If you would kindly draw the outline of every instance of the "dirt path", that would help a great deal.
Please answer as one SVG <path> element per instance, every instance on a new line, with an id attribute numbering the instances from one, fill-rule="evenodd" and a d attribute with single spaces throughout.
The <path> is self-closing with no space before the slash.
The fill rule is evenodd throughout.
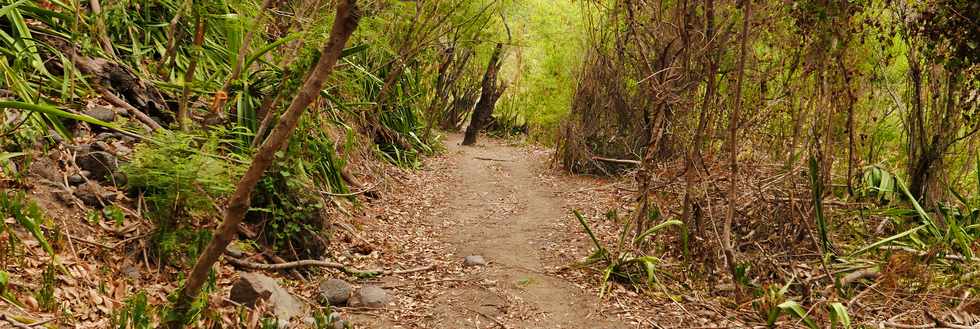
<path id="1" fill-rule="evenodd" d="M 548 231 L 554 223 L 565 218 L 562 203 L 550 186 L 539 179 L 538 173 L 545 164 L 540 162 L 542 158 L 529 155 L 525 149 L 501 144 L 494 141 L 483 142 L 475 147 L 459 146 L 460 136 L 452 135 L 445 143 L 451 158 L 456 164 L 454 175 L 458 183 L 449 194 L 446 214 L 453 216 L 456 223 L 444 237 L 456 250 L 456 256 L 482 255 L 489 263 L 486 267 L 468 274 L 481 283 L 449 291 L 438 298 L 430 328 L 485 328 L 498 320 L 509 328 L 626 328 L 618 320 L 608 318 L 596 311 L 597 297 L 558 277 L 547 273 L 556 266 L 564 264 L 548 264 L 542 254 L 547 244 Z"/>

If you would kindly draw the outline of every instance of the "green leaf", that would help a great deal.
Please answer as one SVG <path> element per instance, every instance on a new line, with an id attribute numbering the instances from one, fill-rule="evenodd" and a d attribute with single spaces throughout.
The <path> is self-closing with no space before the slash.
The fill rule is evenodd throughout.
<path id="1" fill-rule="evenodd" d="M 908 197 L 914 208 L 922 220 L 927 226 L 930 232 L 937 238 L 942 239 L 943 237 L 938 228 L 932 220 L 928 214 L 911 194 L 910 192 L 904 184 L 900 179 L 896 179 L 899 187 L 907 197 Z"/>
<path id="2" fill-rule="evenodd" d="M 120 130 L 123 129 L 111 123 L 110 123 L 99 120 L 87 115 L 76 114 L 59 109 L 55 106 L 44 104 L 34 104 L 17 101 L 0 101 L 0 108 L 12 108 L 24 110 L 41 113 L 88 123 Z"/>
<path id="3" fill-rule="evenodd" d="M 4 153 L 0 153 L 0 161 L 6 161 L 13 158 L 25 155 L 25 153 L 21 152 L 2 152 Z"/>
<path id="4" fill-rule="evenodd" d="M 803 321 L 806 326 L 812 329 L 820 329 L 818 325 L 810 318 L 807 316 L 807 312 L 796 302 L 791 300 L 788 300 L 778 305 L 778 308 L 798 318 Z"/>
<path id="5" fill-rule="evenodd" d="M 819 174 L 819 168 L 818 163 L 815 157 L 811 155 L 809 159 L 809 177 L 811 185 L 813 208 L 814 206 L 814 214 L 819 234 L 823 253 L 832 252 L 832 250 L 828 235 L 828 229 L 826 219 L 824 215 L 822 202 L 823 196 L 823 184 Z"/>
<path id="6" fill-rule="evenodd" d="M 298 33 L 292 33 L 286 36 L 264 46 L 255 51 L 254 53 L 248 56 L 245 62 L 242 67 L 243 69 L 250 67 L 253 62 L 257 60 L 270 51 L 274 50 L 280 46 L 285 43 L 299 38 L 303 34 L 296 32 Z"/>
<path id="7" fill-rule="evenodd" d="M 613 265 L 609 265 L 604 269 L 600 284 L 600 295 L 599 293 L 600 298 L 603 296 L 606 290 L 608 283 L 610 277 L 615 268 L 615 266 Z"/>
<path id="8" fill-rule="evenodd" d="M 0 9 L 0 16 L 6 15 L 8 13 L 12 10 L 27 2 L 27 0 L 20 0 L 18 1 L 8 5 L 1 8 Z"/>
<path id="9" fill-rule="evenodd" d="M 850 256 L 853 257 L 868 251 L 869 250 L 874 249 L 880 246 L 910 235 L 927 226 L 928 225 L 924 224 L 908 230 L 889 237 L 878 241 L 870 245 L 866 246 L 851 254 Z"/>
<path id="10" fill-rule="evenodd" d="M 842 304 L 838 302 L 834 302 L 829 305 L 829 312 L 831 324 L 831 327 L 834 328 L 839 324 L 841 328 L 845 329 L 849 329 L 851 325 L 851 321 L 846 307 Z"/>
<path id="11" fill-rule="evenodd" d="M 656 225 L 640 234 L 635 240 L 634 238 L 634 244 L 641 242 L 642 240 L 651 235 L 654 234 L 663 229 L 670 226 L 679 226 L 684 224 L 679 220 L 668 220 Z"/>
<path id="12" fill-rule="evenodd" d="M 606 256 L 605 249 L 602 245 L 598 240 L 589 226 L 586 221 L 584 217 L 578 210 L 574 210 L 573 213 L 584 228 L 587 233 L 598 250 L 598 251 Z"/>

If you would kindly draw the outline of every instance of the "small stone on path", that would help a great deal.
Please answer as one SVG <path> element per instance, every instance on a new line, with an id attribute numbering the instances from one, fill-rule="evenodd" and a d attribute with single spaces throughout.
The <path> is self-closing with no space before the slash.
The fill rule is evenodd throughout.
<path id="1" fill-rule="evenodd" d="M 352 306 L 358 306 L 374 308 L 383 308 L 390 300 L 387 291 L 377 286 L 371 285 L 366 285 L 356 291 L 354 298 L 350 301 Z"/>
<path id="2" fill-rule="evenodd" d="M 352 285 L 342 280 L 333 278 L 320 283 L 319 288 L 319 293 L 322 301 L 333 306 L 338 306 L 347 304 L 353 289 Z"/>
<path id="3" fill-rule="evenodd" d="M 472 255 L 464 257 L 463 267 L 477 266 L 483 266 L 488 265 L 486 261 L 482 256 L 478 255 Z"/>

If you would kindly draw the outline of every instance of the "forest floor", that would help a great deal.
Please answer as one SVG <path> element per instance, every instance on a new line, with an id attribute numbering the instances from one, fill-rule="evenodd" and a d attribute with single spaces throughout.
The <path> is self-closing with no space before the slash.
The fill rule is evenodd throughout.
<path id="1" fill-rule="evenodd" d="M 596 271 L 573 267 L 591 251 L 591 243 L 570 212 L 573 208 L 592 213 L 619 206 L 630 192 L 621 186 L 627 182 L 563 174 L 549 166 L 550 152 L 523 145 L 509 145 L 506 141 L 487 139 L 472 147 L 460 145 L 461 135 L 448 135 L 445 154 L 427 160 L 422 170 L 406 173 L 402 193 L 391 193 L 392 200 L 386 200 L 365 229 L 373 232 L 371 239 L 394 239 L 379 243 L 393 248 L 387 255 L 407 269 L 406 263 L 434 263 L 436 270 L 405 277 L 386 277 L 376 283 L 395 291 L 396 301 L 382 310 L 349 309 L 358 328 L 629 328 L 715 326 L 713 307 L 704 307 L 705 311 L 691 313 L 682 306 L 668 302 L 656 303 L 650 296 L 616 285 L 600 299 Z M 464 256 L 480 255 L 488 263 L 484 266 L 464 266 Z M 606 231 L 612 234 L 612 222 Z"/>

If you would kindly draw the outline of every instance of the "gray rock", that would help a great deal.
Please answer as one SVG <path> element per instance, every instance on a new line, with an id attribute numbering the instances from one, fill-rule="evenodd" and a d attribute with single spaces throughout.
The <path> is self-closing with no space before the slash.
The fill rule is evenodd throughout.
<path id="1" fill-rule="evenodd" d="M 97 183 L 93 181 L 87 181 L 76 188 L 74 192 L 75 196 L 85 204 L 92 207 L 101 207 L 100 197 L 105 194 L 104 189 Z"/>
<path id="2" fill-rule="evenodd" d="M 478 266 L 483 266 L 488 265 L 486 261 L 482 256 L 478 255 L 472 255 L 468 256 L 464 256 L 463 267 Z"/>
<path id="3" fill-rule="evenodd" d="M 79 174 L 74 174 L 67 177 L 68 183 L 74 186 L 80 185 L 86 181 L 85 177 Z"/>
<path id="4" fill-rule="evenodd" d="M 357 290 L 351 302 L 352 306 L 357 306 L 373 308 L 381 308 L 390 302 L 390 298 L 386 290 L 374 285 L 367 285 Z"/>
<path id="5" fill-rule="evenodd" d="M 112 150 L 109 144 L 104 141 L 100 140 L 97 140 L 90 144 L 90 149 L 96 151 L 102 151 L 111 152 Z"/>
<path id="6" fill-rule="evenodd" d="M 135 281 L 139 279 L 141 275 L 141 273 L 138 267 L 131 265 L 125 265 L 121 270 L 122 274 L 131 279 Z"/>
<path id="7" fill-rule="evenodd" d="M 274 313 L 278 319 L 287 321 L 292 318 L 299 315 L 304 314 L 305 305 L 298 299 L 292 295 L 278 284 L 275 279 L 258 273 L 240 273 L 240 277 L 233 285 L 230 292 L 230 298 L 231 300 L 244 305 L 253 306 L 260 300 L 265 300 L 272 308 Z"/>
<path id="8" fill-rule="evenodd" d="M 64 137 L 60 135 L 61 134 L 53 130 L 49 129 L 48 132 L 48 136 L 52 138 L 55 144 L 60 144 L 64 142 Z"/>
<path id="9" fill-rule="evenodd" d="M 226 248 L 225 252 L 226 254 L 235 258 L 240 258 L 244 256 L 244 252 L 237 242 L 234 242 L 229 244 Z"/>
<path id="10" fill-rule="evenodd" d="M 84 112 L 85 114 L 90 116 L 98 120 L 106 122 L 111 122 L 115 120 L 116 114 L 111 108 L 99 107 L 89 109 Z"/>
<path id="11" fill-rule="evenodd" d="M 130 147 L 125 144 L 127 143 L 117 141 L 117 142 L 112 143 L 111 147 L 112 146 L 114 150 L 114 154 L 119 157 L 126 157 L 132 154 L 134 152 L 133 151 Z"/>
<path id="12" fill-rule="evenodd" d="M 126 175 L 122 172 L 115 172 L 111 174 L 110 180 L 113 184 L 114 185 L 118 187 L 122 187 L 126 185 L 128 183 L 128 179 Z"/>
<path id="13" fill-rule="evenodd" d="M 91 174 L 88 178 L 99 180 L 103 180 L 112 175 L 118 168 L 118 162 L 117 158 L 108 152 L 100 151 L 93 151 L 79 154 L 76 158 L 76 164 L 83 170 L 89 171 Z"/>
<path id="14" fill-rule="evenodd" d="M 351 284 L 339 279 L 329 279 L 319 284 L 319 292 L 321 299 L 323 302 L 333 306 L 345 305 L 351 296 L 353 288 Z"/>
<path id="15" fill-rule="evenodd" d="M 339 320 L 335 322 L 333 322 L 332 327 L 334 329 L 345 329 L 349 327 L 348 322 L 345 320 Z"/>
<path id="16" fill-rule="evenodd" d="M 116 138 L 117 138 L 117 134 L 109 132 L 104 132 L 96 135 L 94 139 L 102 141 L 105 140 L 110 140 Z"/>
<path id="17" fill-rule="evenodd" d="M 63 179 L 61 171 L 57 163 L 49 157 L 42 156 L 32 160 L 29 167 L 29 172 L 33 175 L 40 177 L 53 182 L 60 183 Z"/>

